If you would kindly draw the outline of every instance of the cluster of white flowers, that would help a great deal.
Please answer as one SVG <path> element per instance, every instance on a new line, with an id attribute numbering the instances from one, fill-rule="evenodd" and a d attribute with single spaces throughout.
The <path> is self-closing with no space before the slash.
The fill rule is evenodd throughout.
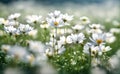
<path id="1" fill-rule="evenodd" d="M 25 34 L 33 30 L 33 26 L 32 28 L 29 24 L 22 24 L 17 21 L 17 20 L 20 16 L 22 14 L 18 13 L 14 13 L 16 14 L 11 14 L 10 17 L 9 15 L 7 20 L 6 20 L 3 18 L 0 19 L 0 24 L 3 24 L 5 32 L 9 33 L 11 35 L 19 35 L 24 33 Z"/>
<path id="2" fill-rule="evenodd" d="M 61 27 L 69 24 L 67 23 L 73 19 L 73 16 L 69 16 L 66 12 L 66 14 L 62 14 L 61 12 L 56 10 L 57 11 L 52 12 L 54 13 L 49 13 L 48 16 L 50 16 L 46 18 L 48 25 L 56 27 Z"/>
<path id="3" fill-rule="evenodd" d="M 71 21 L 73 18 L 73 16 L 71 16 L 66 13 L 67 14 L 62 14 L 61 12 L 56 10 L 52 13 L 49 13 L 47 18 L 45 19 L 47 20 L 41 20 L 42 16 L 34 15 L 30 15 L 25 18 L 27 19 L 26 21 L 28 24 L 22 24 L 17 21 L 17 20 L 20 15 L 21 14 L 16 13 L 9 16 L 7 20 L 3 19 L 5 18 L 0 18 L 0 24 L 3 24 L 5 32 L 6 32 L 12 35 L 26 34 L 26 33 L 30 35 L 37 35 L 37 31 L 41 30 L 41 35 L 44 27 L 45 32 L 47 28 L 51 28 L 49 29 L 48 29 L 50 33 L 49 32 L 50 37 L 48 42 L 44 42 L 44 45 L 42 42 L 38 41 L 28 40 L 28 51 L 27 48 L 24 48 L 17 45 L 13 46 L 5 45 L 3 45 L 1 49 L 5 51 L 7 51 L 8 55 L 9 55 L 15 58 L 23 61 L 28 62 L 32 64 L 39 64 L 40 62 L 45 63 L 47 59 L 47 57 L 57 55 L 62 55 L 63 53 L 64 52 L 70 48 L 67 47 L 71 44 L 73 48 L 75 46 L 74 45 L 78 45 L 82 47 L 80 51 L 82 51 L 84 51 L 79 53 L 86 54 L 90 55 L 90 57 L 94 57 L 94 62 L 100 56 L 104 55 L 106 52 L 111 50 L 110 46 L 106 46 L 106 43 L 113 43 L 116 39 L 113 33 L 113 28 L 110 32 L 106 32 L 102 31 L 106 28 L 103 25 L 99 24 L 91 24 L 91 22 L 87 16 L 80 17 L 80 22 L 78 23 L 74 23 L 77 25 L 71 24 L 70 20 Z M 32 28 L 36 25 L 32 25 L 33 27 L 31 27 L 29 24 L 34 24 L 39 24 L 41 28 L 38 29 L 38 25 L 37 27 L 34 31 Z M 73 60 L 72 59 L 72 64 L 74 64 L 77 62 Z M 76 48 L 76 46 L 75 49 L 79 49 L 80 48 Z M 74 52 L 77 53 L 77 51 Z M 47 34 L 46 36 L 48 36 Z M 82 49 L 83 47 L 83 50 Z"/>

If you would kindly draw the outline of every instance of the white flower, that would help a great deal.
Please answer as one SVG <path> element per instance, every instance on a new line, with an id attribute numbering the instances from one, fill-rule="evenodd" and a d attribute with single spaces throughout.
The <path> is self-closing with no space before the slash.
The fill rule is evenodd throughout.
<path id="1" fill-rule="evenodd" d="M 73 16 L 71 16 L 66 13 L 67 14 L 62 14 L 60 15 L 64 23 L 67 22 L 71 21 L 73 18 Z"/>
<path id="2" fill-rule="evenodd" d="M 12 26 L 5 27 L 4 25 L 4 29 L 7 33 L 12 34 L 16 34 L 17 33 L 17 29 Z"/>
<path id="3" fill-rule="evenodd" d="M 44 48 L 45 50 L 45 45 L 38 41 L 28 41 L 29 45 L 29 50 L 35 53 L 40 54 L 45 52 Z"/>
<path id="4" fill-rule="evenodd" d="M 56 18 L 60 17 L 61 13 L 62 12 L 56 10 L 52 13 L 50 13 L 48 14 L 50 18 Z"/>
<path id="5" fill-rule="evenodd" d="M 8 17 L 9 20 L 15 20 L 19 17 L 20 17 L 21 14 L 19 13 L 16 13 L 12 14 L 9 16 Z"/>
<path id="6" fill-rule="evenodd" d="M 5 20 L 4 18 L 0 18 L 0 25 L 3 24 L 4 24 Z"/>
<path id="7" fill-rule="evenodd" d="M 111 50 L 110 46 L 108 46 L 100 45 L 101 50 L 102 52 L 106 52 Z"/>
<path id="8" fill-rule="evenodd" d="M 74 26 L 71 28 L 78 31 L 80 30 L 83 30 L 84 28 L 84 26 L 82 25 L 78 25 L 78 24 Z"/>
<path id="9" fill-rule="evenodd" d="M 104 27 L 99 24 L 91 24 L 93 25 L 89 25 L 90 29 L 90 33 L 102 33 L 102 28 Z"/>
<path id="10" fill-rule="evenodd" d="M 7 20 L 4 22 L 4 26 L 18 26 L 19 22 L 12 20 L 13 21 Z"/>
<path id="11" fill-rule="evenodd" d="M 112 33 L 118 33 L 119 34 L 120 32 L 120 28 L 111 28 L 110 31 Z"/>
<path id="12" fill-rule="evenodd" d="M 28 35 L 33 37 L 34 38 L 38 37 L 37 36 L 38 31 L 37 30 L 33 30 L 29 32 L 28 31 Z"/>
<path id="13" fill-rule="evenodd" d="M 66 41 L 68 42 L 66 43 L 83 43 L 83 42 L 85 39 L 85 37 L 83 33 L 78 33 L 80 34 L 72 34 L 68 36 L 67 37 Z"/>
<path id="14" fill-rule="evenodd" d="M 106 42 L 109 43 L 113 43 L 116 39 L 116 37 L 112 34 L 114 33 L 106 33 Z"/>
<path id="15" fill-rule="evenodd" d="M 60 18 L 49 18 L 51 19 L 47 18 L 47 21 L 48 25 L 55 27 L 60 27 L 64 26 L 63 20 Z"/>
<path id="16" fill-rule="evenodd" d="M 106 44 L 104 43 L 106 39 L 106 35 L 103 33 L 104 34 L 100 33 L 94 33 L 92 34 L 92 38 L 90 38 L 90 39 L 94 45 L 95 45 Z"/>
<path id="17" fill-rule="evenodd" d="M 28 23 L 36 23 L 41 21 L 42 16 L 34 15 L 30 15 L 26 17 Z"/>
<path id="18" fill-rule="evenodd" d="M 20 24 L 18 28 L 21 33 L 27 33 L 31 31 L 32 29 L 33 31 L 33 27 L 32 27 L 27 24 Z"/>
<path id="19" fill-rule="evenodd" d="M 10 50 L 11 46 L 9 45 L 2 45 L 1 48 L 2 50 L 6 52 L 6 51 Z"/>
<path id="20" fill-rule="evenodd" d="M 12 46 L 8 51 L 8 55 L 9 55 L 14 58 L 17 59 L 21 60 L 22 62 L 24 60 L 26 55 L 28 55 L 28 51 L 27 53 L 26 48 L 20 46 L 14 45 L 16 46 Z"/>
<path id="21" fill-rule="evenodd" d="M 45 29 L 49 28 L 49 25 L 47 24 L 41 24 L 40 27 Z"/>
<path id="22" fill-rule="evenodd" d="M 81 17 L 80 16 L 80 20 L 81 24 L 89 24 L 90 22 L 89 18 L 85 16 Z"/>
<path id="23" fill-rule="evenodd" d="M 63 45 L 67 43 L 66 38 L 65 36 L 60 36 L 60 40 L 58 42 Z"/>

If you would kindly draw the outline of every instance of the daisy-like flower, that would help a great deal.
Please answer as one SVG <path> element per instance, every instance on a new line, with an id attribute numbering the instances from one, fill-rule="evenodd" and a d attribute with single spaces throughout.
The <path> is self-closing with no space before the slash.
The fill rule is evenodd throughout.
<path id="1" fill-rule="evenodd" d="M 27 21 L 27 23 L 36 23 L 41 21 L 42 16 L 34 15 L 30 15 L 26 17 Z"/>
<path id="2" fill-rule="evenodd" d="M 68 42 L 66 43 L 83 43 L 83 42 L 85 39 L 85 37 L 83 33 L 78 33 L 80 34 L 72 34 L 68 36 L 67 37 L 66 41 Z"/>
<path id="3" fill-rule="evenodd" d="M 31 25 L 25 24 L 20 24 L 18 28 L 21 33 L 27 33 L 31 31 L 32 29 L 33 31 L 33 27 L 29 26 Z"/>
<path id="4" fill-rule="evenodd" d="M 0 25 L 4 24 L 5 20 L 4 18 L 0 18 Z"/>
<path id="5" fill-rule="evenodd" d="M 66 13 L 67 14 L 62 14 L 60 15 L 64 23 L 71 21 L 73 18 L 73 16 L 71 16 Z"/>
<path id="6" fill-rule="evenodd" d="M 44 53 L 45 45 L 38 41 L 28 41 L 29 45 L 30 52 L 31 51 L 38 54 Z"/>
<path id="7" fill-rule="evenodd" d="M 84 29 L 84 26 L 82 25 L 76 24 L 78 25 L 73 26 L 72 29 L 76 31 L 79 31 Z"/>
<path id="8" fill-rule="evenodd" d="M 50 13 L 48 14 L 50 18 L 56 18 L 60 17 L 61 13 L 60 11 L 56 10 L 52 13 Z"/>
<path id="9" fill-rule="evenodd" d="M 90 22 L 89 18 L 85 16 L 81 17 L 80 16 L 80 20 L 81 24 L 89 24 Z"/>
<path id="10" fill-rule="evenodd" d="M 26 48 L 20 46 L 14 45 L 16 46 L 12 46 L 8 51 L 8 55 L 9 55 L 13 58 L 18 59 L 22 61 L 24 60 L 26 55 L 28 55 L 28 51 L 27 53 Z"/>
<path id="11" fill-rule="evenodd" d="M 114 33 L 106 33 L 106 42 L 109 43 L 113 43 L 116 39 L 116 37 L 112 34 Z"/>
<path id="12" fill-rule="evenodd" d="M 102 33 L 102 28 L 104 27 L 99 24 L 91 24 L 93 25 L 89 25 L 90 29 L 90 33 Z"/>
<path id="13" fill-rule="evenodd" d="M 19 22 L 13 20 L 9 21 L 11 20 L 7 20 L 4 22 L 4 26 L 18 26 Z"/>
<path id="14" fill-rule="evenodd" d="M 19 13 L 16 13 L 12 14 L 9 16 L 8 17 L 9 20 L 17 20 L 17 18 L 18 18 L 22 15 Z"/>
<path id="15" fill-rule="evenodd" d="M 49 18 L 51 19 L 47 18 L 47 21 L 48 25 L 55 27 L 60 27 L 64 26 L 63 20 L 60 18 Z"/>
<path id="16" fill-rule="evenodd" d="M 96 45 L 105 44 L 106 36 L 104 33 L 93 33 L 92 35 L 92 39 L 91 37 L 90 39 L 94 45 Z"/>
<path id="17" fill-rule="evenodd" d="M 5 32 L 9 33 L 11 35 L 12 34 L 16 34 L 17 33 L 17 29 L 12 26 L 5 27 L 4 25 L 4 28 Z"/>

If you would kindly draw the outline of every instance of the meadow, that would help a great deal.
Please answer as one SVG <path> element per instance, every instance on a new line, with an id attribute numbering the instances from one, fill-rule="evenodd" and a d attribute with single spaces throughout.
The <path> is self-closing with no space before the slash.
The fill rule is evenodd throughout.
<path id="1" fill-rule="evenodd" d="M 50 5 L 51 6 L 43 5 L 36 5 L 32 2 L 19 2 L 8 5 L 0 4 L 0 74 L 97 74 L 120 74 L 120 38 L 120 9 L 119 4 L 109 3 L 98 4 L 86 5 L 80 5 L 69 3 L 61 5 L 63 6 L 58 5 L 54 6 Z"/>

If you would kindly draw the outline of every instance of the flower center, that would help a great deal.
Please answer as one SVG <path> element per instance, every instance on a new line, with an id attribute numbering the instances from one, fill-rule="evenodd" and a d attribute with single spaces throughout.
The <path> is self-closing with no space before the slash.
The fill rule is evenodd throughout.
<path id="1" fill-rule="evenodd" d="M 104 41 L 102 39 L 98 39 L 95 41 L 99 44 L 100 44 Z"/>
<path id="2" fill-rule="evenodd" d="M 87 19 L 83 19 L 81 20 L 85 22 L 86 20 Z"/>
<path id="3" fill-rule="evenodd" d="M 54 24 L 56 26 L 58 26 L 59 23 L 55 21 Z"/>

